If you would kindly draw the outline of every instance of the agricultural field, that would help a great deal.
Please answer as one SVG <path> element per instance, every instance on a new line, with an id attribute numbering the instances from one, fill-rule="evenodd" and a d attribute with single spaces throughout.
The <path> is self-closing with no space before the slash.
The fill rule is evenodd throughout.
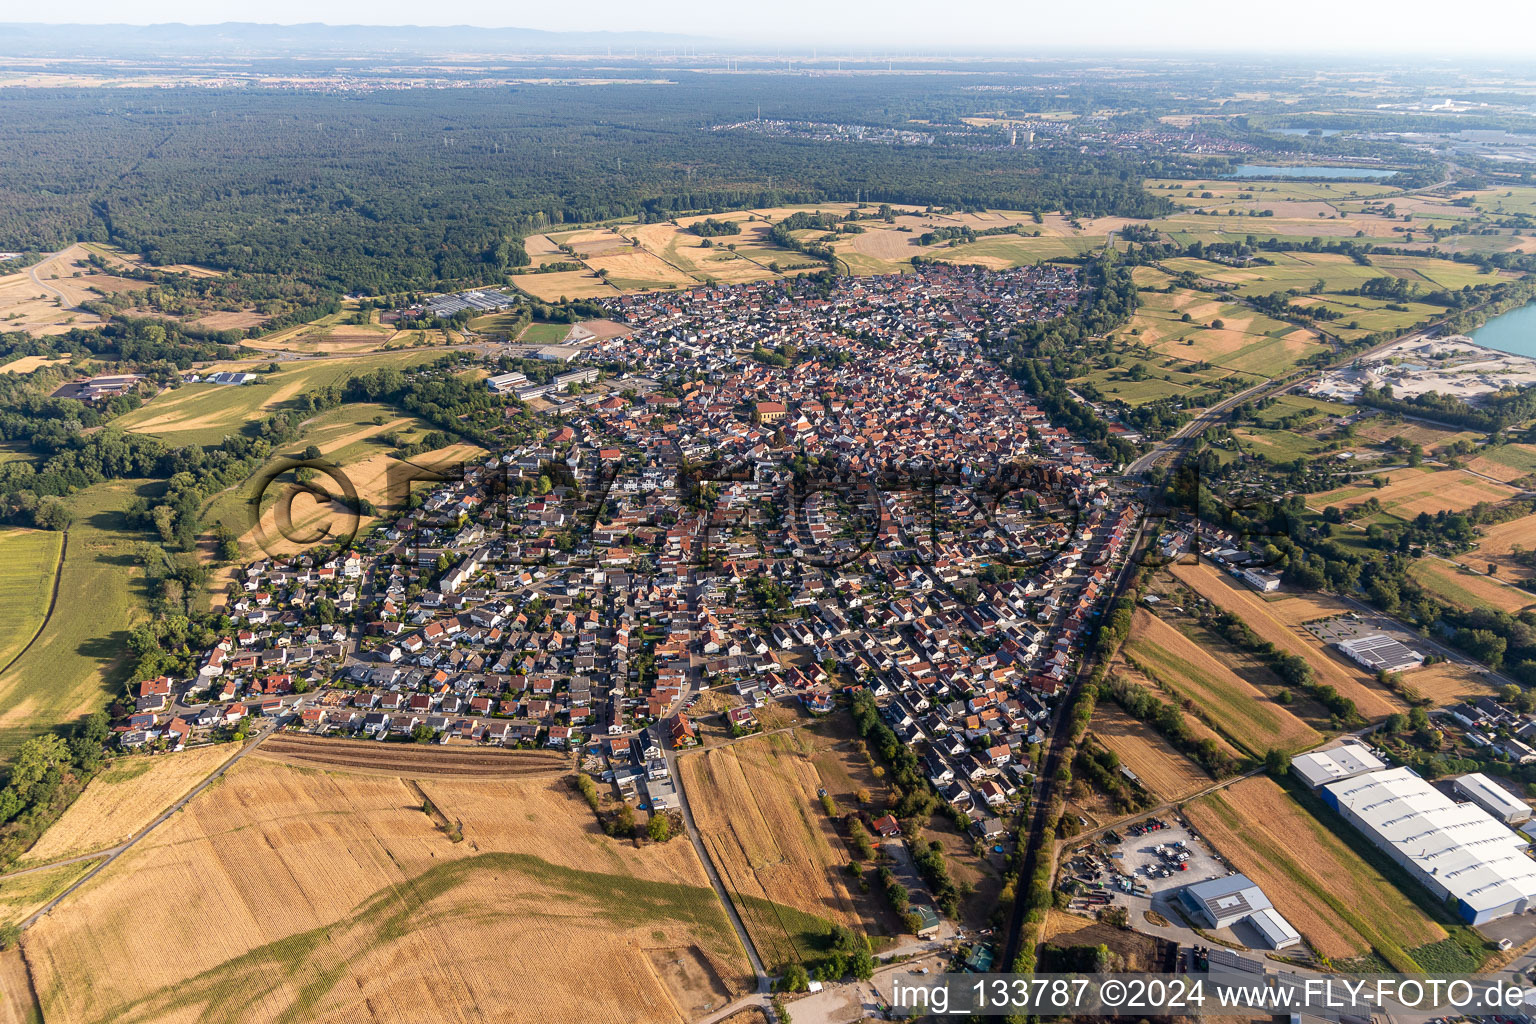
<path id="1" fill-rule="evenodd" d="M 1361 715 L 1368 720 L 1375 720 L 1405 709 L 1397 698 L 1384 690 L 1364 671 L 1328 650 L 1316 638 L 1300 627 L 1302 623 L 1352 610 L 1349 606 L 1322 595 L 1305 593 L 1286 596 L 1271 602 L 1204 562 L 1197 565 L 1176 565 L 1169 568 L 1175 577 L 1199 595 L 1239 617 L 1259 636 L 1284 651 L 1304 658 L 1312 668 L 1319 683 L 1333 686 L 1338 693 L 1354 701 Z"/>
<path id="2" fill-rule="evenodd" d="M 648 253 L 697 281 L 712 280 L 727 284 L 770 279 L 778 276 L 767 266 L 774 262 L 784 269 L 809 261 L 804 255 L 774 247 L 765 237 L 769 224 L 750 211 L 716 215 L 713 219 L 740 222 L 743 231 L 734 235 L 723 235 L 710 240 L 716 244 L 705 246 L 704 239 L 686 229 L 706 217 L 680 218 L 677 224 L 663 223 L 627 226 L 621 230 Z M 736 246 L 734 253 L 727 246 Z"/>
<path id="3" fill-rule="evenodd" d="M 38 632 L 48 612 L 58 571 L 64 535 L 58 532 L 13 528 L 0 530 L 0 608 L 5 611 L 0 617 L 0 673 L 16 658 Z"/>
<path id="4" fill-rule="evenodd" d="M 1164 702 L 1172 704 L 1179 709 L 1187 730 L 1197 741 L 1211 740 L 1219 751 L 1233 759 L 1239 761 L 1245 757 L 1244 751 L 1233 745 L 1231 741 L 1189 710 L 1179 692 L 1163 686 L 1155 679 L 1149 677 L 1122 659 L 1117 659 L 1111 666 L 1112 674 L 1144 688 Z"/>
<path id="5" fill-rule="evenodd" d="M 1375 951 L 1398 969 L 1403 969 L 1401 955 L 1415 947 L 1447 938 L 1447 932 L 1425 916 L 1415 903 L 1269 777 L 1249 778 L 1183 807 L 1188 818 L 1228 861 L 1255 881 L 1315 951 L 1330 958 L 1345 958 Z"/>
<path id="6" fill-rule="evenodd" d="M 1382 443 L 1401 441 L 1406 444 L 1418 444 L 1428 453 L 1433 453 L 1449 445 L 1463 440 L 1480 441 L 1484 435 L 1474 432 L 1440 427 L 1423 421 L 1409 420 L 1383 414 L 1375 414 L 1358 421 L 1356 433 L 1358 437 Z"/>
<path id="7" fill-rule="evenodd" d="M 99 858 L 49 867 L 8 878 L 0 878 L 0 927 L 18 924 L 60 894 L 99 862 Z"/>
<path id="8" fill-rule="evenodd" d="M 589 258 L 586 262 L 594 271 L 605 272 L 608 284 L 623 291 L 645 291 L 669 288 L 686 288 L 699 283 L 695 278 L 666 263 L 655 255 L 637 247 L 610 255 Z"/>
<path id="9" fill-rule="evenodd" d="M 149 287 L 148 282 L 101 271 L 85 262 L 92 251 L 107 252 L 103 247 L 77 244 L 60 251 L 21 271 L 0 276 L 0 330 L 24 330 L 36 335 L 51 335 L 63 333 L 75 327 L 98 327 L 104 320 L 95 314 L 77 308 L 80 303 L 110 295 Z M 109 255 L 109 262 L 127 269 L 142 266 L 137 257 Z"/>
<path id="10" fill-rule="evenodd" d="M 1166 274 L 1138 274 L 1137 283 L 1142 288 L 1138 310 L 1120 336 L 1124 340 L 1144 346 L 1159 355 L 1195 363 L 1206 362 L 1224 370 L 1264 377 L 1282 376 L 1301 361 L 1325 349 L 1316 333 L 1279 321 L 1235 303 L 1224 301 L 1206 292 L 1177 288 L 1170 292 L 1157 290 L 1172 281 Z M 1195 273 L 1205 275 L 1200 268 L 1216 269 L 1219 265 L 1197 260 L 1172 260 L 1169 265 L 1191 264 Z"/>
<path id="11" fill-rule="evenodd" d="M 1180 800 L 1211 784 L 1214 780 L 1199 768 L 1197 764 L 1177 751 L 1150 727 L 1130 716 L 1110 701 L 1101 700 L 1095 708 L 1091 724 L 1091 733 L 1104 747 L 1114 752 L 1125 766 L 1135 773 L 1144 786 L 1163 800 Z"/>
<path id="12" fill-rule="evenodd" d="M 1523 579 L 1532 574 L 1532 570 L 1516 561 L 1516 551 L 1536 551 L 1536 517 L 1524 516 L 1506 522 L 1483 528 L 1477 547 L 1471 552 L 1461 557 L 1469 564 L 1485 571 L 1487 563 L 1495 563 L 1499 568 L 1499 575 L 1514 579 Z"/>
<path id="13" fill-rule="evenodd" d="M 1514 483 L 1536 472 L 1536 446 L 1522 443 L 1512 443 L 1486 446 L 1479 450 L 1476 456 L 1466 463 L 1469 470 L 1505 483 Z"/>
<path id="14" fill-rule="evenodd" d="M 287 506 L 288 524 L 285 529 L 278 520 L 287 492 L 288 478 L 285 474 L 263 491 L 259 520 L 253 523 L 252 490 L 255 484 L 249 481 L 216 495 L 206 508 L 205 521 L 210 524 L 224 523 L 238 539 L 247 558 L 296 552 L 306 546 L 289 541 L 287 537 L 309 538 L 324 530 L 338 531 L 364 528 L 376 520 L 371 516 L 358 516 L 341 500 L 346 495 L 339 483 L 323 475 L 311 482 L 336 500 L 320 501 L 312 491 L 299 492 Z M 339 454 L 327 453 L 326 458 L 336 462 L 360 499 L 368 500 L 383 514 L 402 511 L 411 479 L 423 479 L 422 472 L 447 473 L 460 464 L 485 456 L 486 450 L 470 443 L 457 443 L 413 456 L 407 463 L 397 459 L 387 445 L 354 439 Z M 376 442 L 379 434 L 368 435 Z"/>
<path id="15" fill-rule="evenodd" d="M 1495 695 L 1499 689 L 1480 669 L 1455 662 L 1443 661 L 1436 664 L 1412 671 L 1403 677 L 1405 687 L 1414 694 L 1430 701 L 1434 706 L 1443 707 L 1478 697 Z"/>
<path id="16" fill-rule="evenodd" d="M 43 864 L 95 851 L 108 849 L 130 838 L 237 752 L 239 745 L 221 744 L 191 748 L 176 754 L 126 756 L 114 760 L 90 781 L 83 792 L 25 855 L 17 866 Z"/>
<path id="17" fill-rule="evenodd" d="M 25 962 L 18 946 L 0 952 L 0 1024 L 38 1024 L 42 1021 L 41 1012 L 34 999 Z"/>
<path id="18" fill-rule="evenodd" d="M 1500 503 L 1513 497 L 1518 493 L 1514 488 L 1477 477 L 1462 470 L 1420 467 L 1393 469 L 1384 473 L 1389 480 L 1385 487 L 1376 487 L 1368 483 L 1308 495 L 1308 506 L 1318 509 L 1335 506 L 1348 511 L 1373 497 L 1380 503 L 1383 513 L 1406 521 L 1424 512 L 1434 514 L 1443 511 L 1464 511 L 1481 502 Z"/>
<path id="19" fill-rule="evenodd" d="M 0 365 L 0 372 L 7 373 L 27 374 L 46 366 L 53 366 L 68 363 L 70 359 L 64 358 L 52 358 L 41 356 L 22 356 Z"/>
<path id="20" fill-rule="evenodd" d="M 326 357 L 279 362 L 277 372 L 263 372 L 270 363 L 264 360 L 216 364 L 209 371 L 234 370 L 261 374 L 257 382 L 236 386 L 206 383 L 188 384 L 163 392 L 139 408 L 115 420 L 115 425 L 125 430 L 157 436 L 172 444 L 216 444 L 246 423 L 274 411 L 303 392 L 346 381 L 350 377 L 386 367 L 407 368 L 440 358 L 443 353 L 428 348 L 344 357 Z"/>
<path id="21" fill-rule="evenodd" d="M 1246 181 L 1231 179 L 1198 180 L 1146 179 L 1144 187 L 1168 199 L 1177 206 L 1189 208 L 1264 208 L 1276 203 L 1309 202 L 1325 205 L 1348 201 L 1358 201 L 1388 194 L 1397 190 L 1391 186 L 1371 183 L 1320 179 L 1279 181 Z M 1209 198 L 1202 196 L 1207 192 L 1213 193 Z"/>
<path id="22" fill-rule="evenodd" d="M 354 355 L 407 346 L 414 342 L 415 332 L 400 331 L 388 324 L 329 324 L 322 321 L 243 343 L 248 347 L 266 351 L 278 351 L 311 355 Z M 431 335 L 440 343 L 442 339 L 442 332 L 432 331 Z"/>
<path id="23" fill-rule="evenodd" d="M 0 763 L 9 758 L 25 740 L 102 708 L 119 687 L 127 656 L 126 639 L 129 630 L 144 613 L 144 598 L 133 552 L 141 538 L 123 525 L 122 512 L 143 489 L 154 486 L 148 481 L 125 479 L 88 486 L 70 498 L 75 520 L 70 529 L 66 555 L 59 575 L 57 604 L 43 631 L 26 651 L 0 671 Z"/>
<path id="24" fill-rule="evenodd" d="M 1262 757 L 1271 747 L 1293 752 L 1309 748 L 1322 741 L 1322 735 L 1269 697 L 1170 625 L 1144 610 L 1138 610 L 1126 648 L 1128 656 L 1156 677 L 1159 684 L 1201 707 L 1213 728 L 1227 736 L 1233 744 L 1253 756 Z"/>
<path id="25" fill-rule="evenodd" d="M 1424 588 L 1449 604 L 1466 611 L 1488 609 L 1517 614 L 1536 603 L 1536 595 L 1484 574 L 1485 560 L 1476 558 L 1475 554 L 1465 556 L 1467 565 L 1475 567 L 1475 571 L 1431 557 L 1421 558 L 1412 565 L 1408 574 Z M 1524 580 L 1523 570 L 1515 578 Z"/>
<path id="26" fill-rule="evenodd" d="M 387 1008 L 412 1005 L 423 1022 L 494 1017 L 508 1021 L 686 1022 L 750 989 L 750 970 L 729 924 L 687 840 L 639 846 L 605 837 L 567 779 L 411 781 L 253 762 L 242 763 L 28 932 L 22 941 L 45 1018 L 65 1022 L 348 1020 L 394 1020 Z M 463 841 L 455 842 L 428 809 L 462 826 Z M 538 964 L 538 986 L 508 964 Z M 144 957 L 144 948 L 176 948 L 175 957 Z"/>
<path id="27" fill-rule="evenodd" d="M 1397 277 L 1419 285 L 1426 291 L 1434 290 L 1436 280 L 1455 281 L 1459 284 L 1486 283 L 1493 279 L 1463 265 L 1432 258 L 1393 254 L 1371 257 L 1373 265 L 1363 265 L 1342 254 L 1292 251 L 1263 253 L 1271 265 L 1232 267 L 1187 257 L 1164 261 L 1163 266 L 1176 273 L 1187 271 L 1207 280 L 1235 286 L 1235 291 L 1242 296 L 1264 295 L 1277 291 L 1300 290 L 1303 294 L 1322 296 L 1360 287 L 1365 281 L 1384 276 Z M 1335 296 L 1343 302 L 1362 302 L 1359 296 Z M 1252 232 L 1267 239 L 1274 232 L 1261 228 Z M 1440 307 L 1424 307 L 1431 310 L 1443 312 Z"/>
<path id="28" fill-rule="evenodd" d="M 888 933 L 878 895 L 863 894 L 851 885 L 847 867 L 851 854 L 818 800 L 818 789 L 826 788 L 847 812 L 857 808 L 847 786 L 830 771 L 821 739 L 807 729 L 778 733 L 680 756 L 678 767 L 700 833 L 763 959 L 771 968 L 804 959 L 819 948 L 817 939 L 833 924 L 850 925 L 873 937 Z"/>
<path id="29" fill-rule="evenodd" d="M 605 281 L 592 270 L 570 270 L 544 273 L 518 275 L 511 279 L 516 288 L 537 300 L 545 302 L 557 302 L 565 300 L 600 298 L 611 298 L 621 294 L 621 290 Z"/>

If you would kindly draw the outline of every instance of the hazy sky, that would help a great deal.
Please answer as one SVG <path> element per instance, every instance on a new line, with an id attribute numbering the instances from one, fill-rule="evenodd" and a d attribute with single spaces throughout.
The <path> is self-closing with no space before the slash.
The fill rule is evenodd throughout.
<path id="1" fill-rule="evenodd" d="M 1300 0 L 1168 3 L 1151 0 L 774 0 L 758 4 L 725 0 L 583 0 L 561 3 L 496 0 L 287 0 L 76 0 L 57 12 L 73 22 L 124 23 L 252 21 L 278 23 L 482 25 L 560 30 L 652 30 L 761 41 L 766 45 L 789 39 L 836 48 L 838 40 L 916 50 L 1100 48 L 1122 50 L 1257 50 L 1274 52 L 1345 51 L 1416 54 L 1516 54 L 1536 61 L 1536 0 L 1487 0 L 1453 5 L 1440 0 Z M 21 5 L 0 9 L 0 21 L 25 18 Z"/>

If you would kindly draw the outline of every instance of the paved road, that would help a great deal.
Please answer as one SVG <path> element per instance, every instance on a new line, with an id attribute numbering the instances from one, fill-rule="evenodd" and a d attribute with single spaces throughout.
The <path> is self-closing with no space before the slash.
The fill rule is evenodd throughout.
<path id="1" fill-rule="evenodd" d="M 693 817 L 681 774 L 678 769 L 676 753 L 668 747 L 663 753 L 678 795 L 679 807 L 687 831 L 696 853 L 749 959 L 757 979 L 759 994 L 769 992 L 771 980 L 704 843 Z"/>
<path id="2" fill-rule="evenodd" d="M 42 264 L 35 264 L 27 269 L 30 278 L 34 284 L 55 296 L 66 310 L 85 312 L 70 302 L 67 296 L 59 289 L 41 279 L 37 272 L 37 267 Z"/>
<path id="3" fill-rule="evenodd" d="M 1126 475 L 1139 475 L 1151 469 L 1158 461 L 1182 447 L 1182 443 L 1189 440 L 1224 418 L 1227 411 L 1265 389 L 1285 389 L 1301 381 L 1297 380 L 1288 382 L 1265 381 L 1235 394 L 1211 406 L 1200 415 L 1176 430 L 1154 449 L 1137 459 L 1127 467 Z"/>
<path id="4" fill-rule="evenodd" d="M 105 855 L 105 860 L 76 881 L 21 923 L 20 928 L 25 931 L 74 891 L 94 877 L 179 811 L 191 800 L 226 773 L 231 767 L 255 749 L 277 729 L 279 722 L 275 720 L 260 733 L 189 792 L 159 815 L 148 825 L 124 843 L 110 849 L 40 867 L 51 867 L 66 863 L 72 863 Z"/>

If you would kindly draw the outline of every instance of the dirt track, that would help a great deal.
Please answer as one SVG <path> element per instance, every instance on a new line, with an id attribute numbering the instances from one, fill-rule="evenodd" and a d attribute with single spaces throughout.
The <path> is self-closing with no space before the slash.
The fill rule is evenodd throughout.
<path id="1" fill-rule="evenodd" d="M 568 756 L 550 751 L 526 751 L 467 747 L 386 743 L 301 736 L 272 736 L 255 756 L 293 765 L 400 776 L 423 776 L 479 778 L 509 778 L 556 774 L 570 770 L 572 766 Z"/>

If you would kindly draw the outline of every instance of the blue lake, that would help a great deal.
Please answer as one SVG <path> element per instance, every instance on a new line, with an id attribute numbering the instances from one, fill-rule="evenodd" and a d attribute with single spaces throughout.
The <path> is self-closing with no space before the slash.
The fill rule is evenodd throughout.
<path id="1" fill-rule="evenodd" d="M 1291 166 L 1242 164 L 1224 177 L 1231 178 L 1265 177 L 1288 178 L 1331 179 L 1347 180 L 1390 177 L 1399 172 L 1395 169 L 1377 168 L 1351 168 L 1317 165 L 1299 165 Z"/>
<path id="2" fill-rule="evenodd" d="M 1475 343 L 1486 347 L 1521 356 L 1536 357 L 1536 301 L 1502 314 L 1473 331 L 1469 335 Z"/>

